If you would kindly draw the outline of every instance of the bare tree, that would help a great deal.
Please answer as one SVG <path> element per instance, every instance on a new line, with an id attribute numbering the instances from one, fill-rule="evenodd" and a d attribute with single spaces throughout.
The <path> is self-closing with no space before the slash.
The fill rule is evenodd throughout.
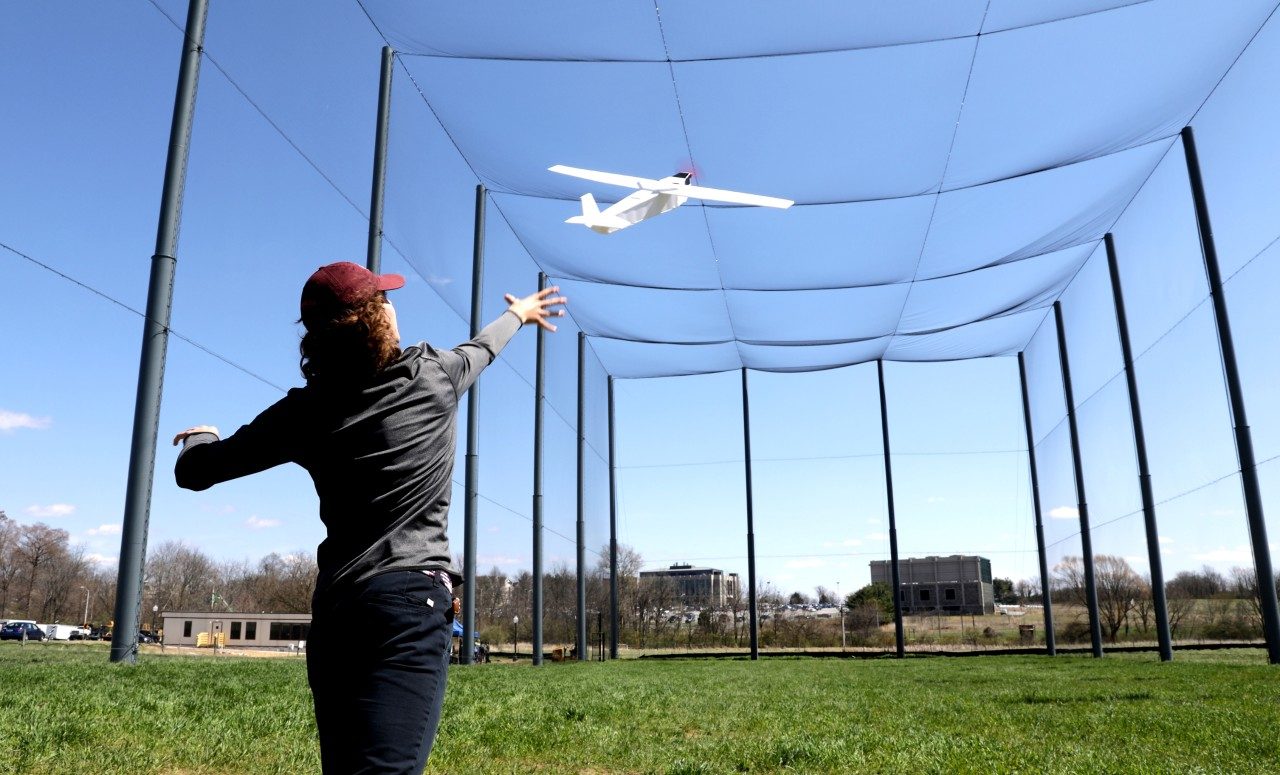
<path id="1" fill-rule="evenodd" d="M 52 528 L 42 523 L 21 526 L 15 556 L 25 582 L 26 590 L 23 609 L 30 615 L 42 609 L 43 600 L 37 600 L 37 591 L 44 592 L 43 584 L 53 562 L 67 551 L 69 535 L 66 530 Z"/>
<path id="2" fill-rule="evenodd" d="M 1139 593 L 1135 600 L 1134 613 L 1138 620 L 1141 632 L 1147 633 L 1154 622 L 1154 600 L 1149 576 L 1143 575 L 1140 580 Z"/>
<path id="3" fill-rule="evenodd" d="M 180 611 L 201 612 L 211 610 L 211 598 L 216 577 L 214 562 L 197 549 L 191 548 L 178 541 L 167 541 L 149 553 L 146 559 L 146 574 L 148 596 L 161 611 Z"/>
<path id="4" fill-rule="evenodd" d="M 1172 595 L 1176 594 L 1184 598 L 1205 600 L 1215 598 L 1228 591 L 1228 582 L 1222 574 L 1206 564 L 1200 571 L 1181 571 L 1166 585 L 1167 594 Z"/>
<path id="5" fill-rule="evenodd" d="M 504 624 L 508 582 L 507 576 L 495 565 L 487 574 L 477 576 L 475 602 L 477 611 L 476 622 L 477 629 Z"/>
<path id="6" fill-rule="evenodd" d="M 1097 597 L 1099 622 L 1109 641 L 1115 642 L 1119 630 L 1124 626 L 1135 606 L 1137 597 L 1142 594 L 1143 582 L 1125 559 L 1110 555 L 1094 555 L 1094 586 Z M 1061 595 L 1064 599 L 1087 609 L 1087 602 L 1083 563 L 1081 557 L 1066 557 L 1053 568 L 1055 595 Z"/>
<path id="7" fill-rule="evenodd" d="M 1041 596 L 1041 584 L 1039 578 L 1029 578 L 1018 581 L 1015 586 L 1015 593 L 1021 603 L 1026 603 L 1038 600 Z"/>
<path id="8" fill-rule="evenodd" d="M 1144 594 L 1144 582 L 1124 558 L 1110 555 L 1096 555 L 1094 559 L 1095 585 L 1098 597 L 1099 617 L 1109 641 L 1115 643 L 1119 630 L 1126 624 L 1139 596 Z"/>
<path id="9" fill-rule="evenodd" d="M 20 538 L 19 525 L 0 510 L 0 618 L 7 618 L 11 611 L 9 607 L 12 594 L 17 591 L 15 583 L 22 571 L 17 556 L 17 548 Z"/>

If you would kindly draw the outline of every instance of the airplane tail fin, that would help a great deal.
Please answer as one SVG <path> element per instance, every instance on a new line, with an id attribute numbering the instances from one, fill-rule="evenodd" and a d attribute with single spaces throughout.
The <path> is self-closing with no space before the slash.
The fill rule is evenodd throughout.
<path id="1" fill-rule="evenodd" d="M 581 196 L 582 215 L 573 217 L 567 220 L 566 223 L 582 224 L 591 225 L 599 220 L 600 212 L 599 208 L 591 193 L 586 193 Z"/>
<path id="2" fill-rule="evenodd" d="M 591 193 L 587 193 L 581 196 L 582 214 L 567 219 L 566 223 L 584 225 L 596 232 L 604 234 L 608 234 L 630 226 L 630 222 L 616 216 L 604 214 L 599 208 Z"/>

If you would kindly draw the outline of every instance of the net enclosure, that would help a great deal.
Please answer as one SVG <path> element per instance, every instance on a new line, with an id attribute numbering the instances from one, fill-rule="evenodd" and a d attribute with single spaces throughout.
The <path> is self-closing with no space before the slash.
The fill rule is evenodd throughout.
<path id="1" fill-rule="evenodd" d="M 184 242 L 173 329 L 199 352 L 176 346 L 163 428 L 215 410 L 240 418 L 297 381 L 292 310 L 277 311 L 320 256 L 354 259 L 364 247 L 410 281 L 397 297 L 402 330 L 440 344 L 502 313 L 501 291 L 528 289 L 542 273 L 571 299 L 560 334 L 517 337 L 464 403 L 463 422 L 479 414 L 475 445 L 460 443 L 450 536 L 476 592 L 466 633 L 529 648 L 619 635 L 610 570 L 631 572 L 610 544 L 635 541 L 650 566 L 693 562 L 740 574 L 741 589 L 766 594 L 788 566 L 847 560 L 855 566 L 949 553 L 995 557 L 996 574 L 1025 574 L 1051 593 L 1038 644 L 1110 639 L 1105 569 L 1095 558 L 1121 558 L 1148 578 L 1148 596 L 1168 585 L 1173 641 L 1206 637 L 1187 623 L 1205 612 L 1178 600 L 1174 575 L 1200 567 L 1239 570 L 1271 574 L 1262 500 L 1280 489 L 1280 401 L 1275 400 L 1280 176 L 1275 73 L 1280 71 L 1277 0 L 930 0 L 768 3 L 627 0 L 450 4 L 386 0 L 260 3 L 210 0 L 183 215 Z M 80 106 L 112 134 L 80 133 L 57 177 L 16 169 L 4 239 L 34 259 L 58 254 L 60 242 L 26 231 L 44 201 L 95 214 L 98 200 L 112 205 L 111 224 L 154 211 L 153 185 L 135 200 L 105 192 L 92 171 L 127 145 L 151 148 L 150 170 L 163 162 L 154 115 L 145 122 L 102 101 Z M 167 52 L 180 42 L 189 0 L 151 0 L 127 11 L 87 10 L 49 65 L 62 88 L 115 94 L 121 79 L 95 65 L 129 39 L 136 104 L 152 106 L 172 98 Z M 794 200 L 788 211 L 694 200 L 609 236 L 569 223 L 589 192 L 603 209 L 631 190 L 552 173 L 553 164 L 655 179 L 687 171 L 695 184 Z M 40 12 L 35 6 L 7 10 L 20 58 L 36 59 Z M 139 273 L 122 280 L 95 265 L 82 280 L 141 309 Z M 307 487 L 295 474 L 269 473 L 249 496 Z M 739 613 L 766 614 L 775 601 L 737 599 L 731 644 L 741 647 Z M 770 563 L 755 577 L 756 548 L 742 542 L 744 512 Z M 200 314 L 202 292 L 234 299 L 218 319 Z M 937 643 L 918 620 L 894 644 Z M 647 637 L 624 593 L 622 632 Z M 210 352 L 240 370 L 205 380 Z M 181 496 L 160 481 L 157 511 L 175 510 Z M 1122 347 L 1115 290 L 1122 286 L 1128 315 Z M 1213 236 L 1219 277 L 1206 270 L 1206 236 Z M 756 634 L 786 639 L 777 614 Z M 843 535 L 806 535 L 794 527 L 807 521 Z M 368 200 L 370 155 L 384 170 Z M 1280 630 L 1266 632 L 1273 661 L 1280 660 Z M 150 225 L 130 222 L 129 251 Z M 1141 389 L 1144 445 L 1130 375 Z M 370 143 L 381 108 L 386 142 Z"/>
<path id="2" fill-rule="evenodd" d="M 1060 295 L 1275 8 L 1270 0 L 1221 6 L 1191 2 L 939 2 L 754 5 L 748 13 L 736 3 L 489 3 L 479 9 L 365 0 L 364 10 L 398 55 L 405 75 L 466 163 L 485 186 L 522 247 L 573 298 L 573 315 L 610 375 L 648 377 L 731 370 L 809 371 L 875 360 L 934 361 L 1008 355 L 1021 351 Z M 656 178 L 686 169 L 703 185 L 791 198 L 797 205 L 788 211 L 690 202 L 675 211 L 607 237 L 563 224 L 588 191 L 604 206 L 629 192 L 547 172 L 554 163 Z"/>

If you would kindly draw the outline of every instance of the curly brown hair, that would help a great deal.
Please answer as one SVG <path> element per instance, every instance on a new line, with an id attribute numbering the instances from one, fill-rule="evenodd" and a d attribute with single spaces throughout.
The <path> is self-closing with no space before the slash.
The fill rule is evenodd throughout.
<path id="1" fill-rule="evenodd" d="M 385 294 L 379 293 L 362 305 L 342 311 L 332 318 L 307 330 L 300 343 L 300 369 L 309 384 L 355 384 L 366 380 L 401 356 L 401 349 L 386 313 L 382 306 L 386 302 Z"/>

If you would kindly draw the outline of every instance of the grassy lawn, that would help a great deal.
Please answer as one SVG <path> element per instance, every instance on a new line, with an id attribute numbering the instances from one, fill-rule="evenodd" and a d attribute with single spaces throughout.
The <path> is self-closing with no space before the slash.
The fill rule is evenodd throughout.
<path id="1" fill-rule="evenodd" d="M 1018 656 L 892 660 L 632 661 L 545 666 L 491 664 L 453 671 L 439 738 L 428 771 L 438 773 L 986 772 L 1280 772 L 1280 672 L 1257 650 L 1177 653 L 1173 664 L 1160 664 L 1153 655 L 1114 655 L 1107 658 Z M 317 773 L 318 760 L 303 660 L 143 655 L 136 667 L 109 666 L 103 646 L 0 644 L 0 772 Z"/>

